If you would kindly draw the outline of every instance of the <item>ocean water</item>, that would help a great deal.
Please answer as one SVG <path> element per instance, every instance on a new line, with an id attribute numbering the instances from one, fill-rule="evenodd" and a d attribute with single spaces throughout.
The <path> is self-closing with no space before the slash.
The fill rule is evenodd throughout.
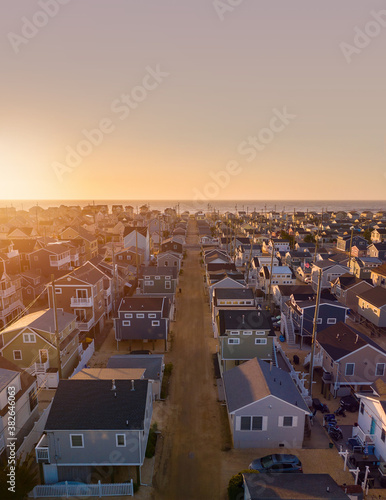
<path id="1" fill-rule="evenodd" d="M 368 210 L 375 211 L 382 210 L 386 210 L 386 200 L 339 200 L 335 201 L 331 200 L 214 200 L 204 201 L 182 200 L 113 200 L 0 200 L 0 207 L 14 207 L 18 210 L 28 210 L 32 207 L 38 205 L 45 209 L 49 207 L 64 205 L 71 206 L 75 205 L 83 207 L 92 204 L 107 204 L 111 211 L 111 206 L 115 204 L 130 205 L 134 207 L 135 211 L 144 204 L 148 204 L 150 208 L 162 211 L 169 207 L 178 209 L 181 214 L 184 211 L 194 212 L 198 210 L 214 210 L 222 212 L 230 211 L 243 210 L 250 212 L 255 210 L 259 212 L 276 210 L 288 212 L 299 211 L 314 211 L 319 212 L 328 210 L 333 211 L 343 210 L 344 211 L 355 210 L 359 211 Z"/>

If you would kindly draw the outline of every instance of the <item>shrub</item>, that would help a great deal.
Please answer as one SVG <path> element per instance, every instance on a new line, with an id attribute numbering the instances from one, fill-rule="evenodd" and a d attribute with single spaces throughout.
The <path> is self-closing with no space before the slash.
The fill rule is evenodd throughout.
<path id="1" fill-rule="evenodd" d="M 243 480 L 242 473 L 259 473 L 255 470 L 246 469 L 241 471 L 237 474 L 231 477 L 228 486 L 228 500 L 242 500 L 244 497 Z"/>
<path id="2" fill-rule="evenodd" d="M 151 427 L 150 429 L 145 455 L 146 458 L 152 458 L 155 454 L 155 450 L 157 439 L 157 432 L 156 432 L 158 428 L 156 421 Z"/>

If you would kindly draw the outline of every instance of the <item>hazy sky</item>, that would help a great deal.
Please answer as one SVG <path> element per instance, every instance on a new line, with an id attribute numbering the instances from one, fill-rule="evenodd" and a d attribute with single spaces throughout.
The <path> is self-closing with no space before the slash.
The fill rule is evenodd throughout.
<path id="1" fill-rule="evenodd" d="M 386 38 L 386 12 L 383 1 L 364 0 L 265 0 L 20 0 L 4 3 L 0 20 L 1 95 L 0 162 L 1 168 L 0 199 L 85 199 L 189 199 L 200 196 L 209 199 L 385 199 L 386 185 L 385 138 Z M 92 134 L 93 145 L 86 133 L 101 126 L 104 131 Z"/>

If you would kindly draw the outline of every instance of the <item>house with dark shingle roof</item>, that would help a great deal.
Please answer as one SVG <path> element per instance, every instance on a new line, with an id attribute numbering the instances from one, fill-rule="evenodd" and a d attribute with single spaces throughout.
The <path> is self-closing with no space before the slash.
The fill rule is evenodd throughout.
<path id="1" fill-rule="evenodd" d="M 323 376 L 323 382 L 322 391 L 326 394 L 330 391 L 335 397 L 344 394 L 353 387 L 358 391 L 368 390 L 375 380 L 379 378 L 386 382 L 386 351 L 370 338 L 344 323 L 340 322 L 330 326 L 317 334 L 317 344 L 315 357 L 318 364 L 328 376 Z"/>
<path id="2" fill-rule="evenodd" d="M 340 303 L 348 307 L 355 312 L 359 311 L 358 310 L 358 294 L 366 291 L 372 289 L 372 286 L 369 280 L 365 280 L 358 278 L 354 276 L 350 273 L 345 273 L 339 277 L 331 283 L 331 291 L 336 297 Z"/>
<path id="3" fill-rule="evenodd" d="M 377 327 L 386 327 L 386 289 L 380 286 L 376 286 L 370 290 L 358 294 L 358 313 L 371 323 Z"/>
<path id="4" fill-rule="evenodd" d="M 131 346 L 133 341 L 141 341 L 142 343 L 152 341 L 153 351 L 157 341 L 162 341 L 165 352 L 167 349 L 167 342 L 170 324 L 170 300 L 166 297 L 156 297 L 137 296 L 129 298 L 123 298 L 119 306 L 117 318 L 114 319 L 115 331 L 115 337 L 118 342 L 129 340 Z"/>
<path id="5" fill-rule="evenodd" d="M 124 472 L 130 466 L 143 466 L 153 408 L 152 385 L 146 380 L 100 380 L 70 380 L 60 380 L 45 426 L 44 432 L 35 449 L 37 463 L 42 464 L 44 483 L 50 484 L 62 481 L 77 481 L 92 483 L 92 475 L 96 467 L 109 466 L 112 475 Z"/>
<path id="6" fill-rule="evenodd" d="M 371 279 L 374 286 L 381 286 L 385 288 L 386 288 L 386 263 L 383 263 L 383 264 L 379 266 L 374 269 L 372 269 L 371 275 Z"/>
<path id="7" fill-rule="evenodd" d="M 264 361 L 254 358 L 224 373 L 223 378 L 229 422 L 235 448 L 301 448 L 303 443 L 305 423 L 310 411 L 294 383 L 289 373 Z"/>

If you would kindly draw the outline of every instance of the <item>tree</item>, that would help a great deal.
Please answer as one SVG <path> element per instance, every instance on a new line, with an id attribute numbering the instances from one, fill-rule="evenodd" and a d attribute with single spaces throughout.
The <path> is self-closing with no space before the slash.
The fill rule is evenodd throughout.
<path id="1" fill-rule="evenodd" d="M 371 238 L 371 230 L 368 229 L 366 230 L 362 233 L 362 237 L 366 239 L 369 244 L 371 244 L 372 243 Z"/>
<path id="2" fill-rule="evenodd" d="M 316 240 L 314 235 L 310 233 L 311 234 L 307 234 L 304 238 L 304 242 L 307 243 L 315 243 Z"/>

